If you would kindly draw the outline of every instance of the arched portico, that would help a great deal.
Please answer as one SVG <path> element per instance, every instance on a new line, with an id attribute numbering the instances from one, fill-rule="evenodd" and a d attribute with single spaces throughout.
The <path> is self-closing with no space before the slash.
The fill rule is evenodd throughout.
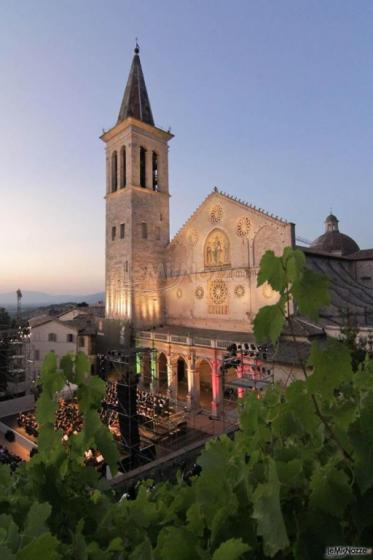
<path id="1" fill-rule="evenodd" d="M 212 366 L 208 359 L 202 358 L 197 364 L 197 372 L 199 380 L 199 402 L 201 407 L 205 409 L 210 409 L 212 400 Z"/>
<path id="2" fill-rule="evenodd" d="M 158 388 L 159 392 L 164 393 L 166 393 L 168 388 L 168 362 L 167 357 L 165 353 L 161 352 L 158 357 Z"/>
<path id="3" fill-rule="evenodd" d="M 177 396 L 178 400 L 186 400 L 188 393 L 188 384 L 187 367 L 187 363 L 184 357 L 178 357 L 176 364 L 176 368 L 177 390 Z"/>

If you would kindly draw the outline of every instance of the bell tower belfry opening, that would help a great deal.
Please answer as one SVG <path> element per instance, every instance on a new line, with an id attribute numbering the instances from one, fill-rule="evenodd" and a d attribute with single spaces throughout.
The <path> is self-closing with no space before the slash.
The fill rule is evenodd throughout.
<path id="1" fill-rule="evenodd" d="M 169 242 L 169 190 L 168 167 L 168 141 L 174 137 L 171 133 L 155 126 L 139 55 L 139 48 L 137 44 L 116 125 L 101 136 L 106 145 L 106 315 L 107 319 L 119 319 L 129 321 L 136 328 L 144 328 L 160 325 L 164 319 L 164 301 L 162 290 L 165 277 L 165 249 Z"/>

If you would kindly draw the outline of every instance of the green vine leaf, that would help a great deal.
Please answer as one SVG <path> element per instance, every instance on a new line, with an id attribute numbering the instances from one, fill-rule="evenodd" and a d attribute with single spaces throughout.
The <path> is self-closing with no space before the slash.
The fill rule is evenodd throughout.
<path id="1" fill-rule="evenodd" d="M 231 538 L 220 545 L 218 549 L 216 549 L 213 555 L 212 560 L 239 560 L 242 556 L 242 555 L 250 550 L 250 546 L 247 544 L 242 542 L 242 540 L 240 539 Z"/>
<path id="2" fill-rule="evenodd" d="M 286 279 L 286 275 L 282 260 L 280 257 L 276 257 L 273 251 L 269 250 L 270 251 L 266 251 L 261 260 L 260 265 L 260 269 L 257 280 L 257 285 L 260 286 L 267 282 L 274 290 L 281 293 L 285 288 L 287 284 Z"/>
<path id="3" fill-rule="evenodd" d="M 342 383 L 347 381 L 352 380 L 352 375 L 351 356 L 347 347 L 340 342 L 334 339 L 329 339 L 326 345 L 323 347 L 316 343 L 312 344 L 310 357 L 308 361 L 308 365 L 313 367 L 314 371 L 308 380 L 308 386 L 311 392 L 323 394 L 326 397 L 331 396 L 336 389 L 340 387 Z"/>
<path id="4" fill-rule="evenodd" d="M 43 559 L 54 560 L 60 560 L 61 556 L 58 551 L 59 541 L 52 534 L 48 532 L 33 540 L 19 551 L 16 556 L 17 560 L 39 560 Z"/>
<path id="5" fill-rule="evenodd" d="M 291 292 L 298 306 L 300 312 L 310 318 L 316 320 L 321 307 L 329 305 L 330 301 L 329 289 L 329 282 L 328 278 L 309 269 L 304 268 L 302 275 L 297 277 L 292 286 Z"/>
<path id="6" fill-rule="evenodd" d="M 0 544 L 0 556 L 1 560 L 16 560 L 16 555 L 6 546 L 2 544 Z"/>
<path id="7" fill-rule="evenodd" d="M 284 550 L 289 546 L 289 542 L 280 503 L 280 486 L 275 463 L 272 459 L 268 459 L 268 482 L 262 484 L 258 484 L 253 496 L 253 518 L 257 520 L 257 534 L 263 538 L 263 546 L 265 554 L 273 558 L 279 551 Z"/>
<path id="8" fill-rule="evenodd" d="M 36 502 L 32 504 L 32 505 L 27 515 L 25 528 L 24 533 L 24 540 L 25 544 L 26 544 L 36 537 L 38 537 L 47 531 L 46 522 L 51 514 L 52 508 L 50 504 L 45 502 L 43 503 Z"/>
<path id="9" fill-rule="evenodd" d="M 282 298 L 280 302 L 274 305 L 264 307 L 260 309 L 255 318 L 253 324 L 255 336 L 258 342 L 264 342 L 271 340 L 274 345 L 279 337 L 283 329 L 285 322 L 284 305 L 284 301 Z"/>
<path id="10" fill-rule="evenodd" d="M 326 465 L 316 470 L 311 478 L 310 485 L 311 490 L 310 503 L 313 508 L 318 509 L 328 514 L 338 517 L 342 517 L 346 508 L 353 500 L 351 488 L 346 473 L 336 467 L 333 460 Z"/>

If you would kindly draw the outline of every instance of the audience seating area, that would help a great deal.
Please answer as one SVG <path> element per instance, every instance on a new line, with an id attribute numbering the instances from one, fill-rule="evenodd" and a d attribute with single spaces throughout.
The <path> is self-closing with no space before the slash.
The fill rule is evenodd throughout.
<path id="1" fill-rule="evenodd" d="M 137 417 L 140 424 L 148 431 L 152 431 L 156 435 L 164 437 L 168 435 L 176 435 L 186 430 L 186 423 L 184 414 L 176 411 L 168 398 L 160 394 L 149 393 L 137 387 Z M 82 421 L 76 401 L 66 401 L 61 399 L 57 410 L 55 426 L 55 430 L 62 430 L 65 438 L 80 431 L 82 427 Z M 108 382 L 100 413 L 101 420 L 112 429 L 113 433 L 120 439 L 118 414 L 119 410 L 117 394 L 117 382 Z M 17 419 L 18 425 L 23 428 L 28 435 L 37 438 L 38 434 L 38 423 L 33 412 L 20 413 Z"/>
<path id="2" fill-rule="evenodd" d="M 0 445 L 0 464 L 8 464 L 13 472 L 21 463 L 23 463 L 22 459 L 18 456 L 12 453 L 6 448 L 4 446 Z"/>

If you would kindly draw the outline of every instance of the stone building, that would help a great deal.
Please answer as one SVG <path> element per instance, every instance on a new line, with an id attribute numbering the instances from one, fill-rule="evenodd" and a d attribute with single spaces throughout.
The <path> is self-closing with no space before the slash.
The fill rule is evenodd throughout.
<path id="1" fill-rule="evenodd" d="M 360 250 L 355 240 L 339 231 L 339 220 L 332 214 L 325 219 L 325 232 L 308 247 L 301 247 L 306 255 L 308 265 L 316 271 L 327 275 L 330 280 L 331 305 L 321 311 L 320 318 L 320 323 L 325 329 L 328 334 L 335 336 L 339 334 L 341 327 L 350 326 L 357 329 L 361 337 L 369 337 L 373 332 L 373 249 Z"/>
<path id="2" fill-rule="evenodd" d="M 153 358 L 139 369 L 150 374 L 142 381 L 155 390 L 166 390 L 174 397 L 185 398 L 191 407 L 210 406 L 214 415 L 219 415 L 223 394 L 221 364 L 228 345 L 235 343 L 255 350 L 252 332 L 252 319 L 263 305 L 274 303 L 277 296 L 268 284 L 257 288 L 257 274 L 262 255 L 270 248 L 279 256 L 286 246 L 295 246 L 295 225 L 214 188 L 176 235 L 170 240 L 169 217 L 168 144 L 173 135 L 155 126 L 140 60 L 138 46 L 135 52 L 116 125 L 102 135 L 106 150 L 106 318 L 129 323 L 135 329 L 137 345 L 151 347 Z M 327 230 L 305 254 L 315 268 L 323 268 L 322 262 L 348 261 L 357 286 L 370 274 L 369 261 L 352 240 L 338 231 L 338 221 L 331 215 L 327 221 Z M 311 338 L 324 335 L 323 328 L 298 318 L 297 351 L 286 341 L 273 366 L 275 377 L 286 382 L 300 372 L 294 355 L 307 355 Z M 263 371 L 248 358 L 248 371 Z"/>
<path id="3" fill-rule="evenodd" d="M 91 365 L 91 371 L 94 372 L 96 363 L 96 318 L 78 308 L 75 308 L 57 316 L 44 315 L 29 320 L 30 330 L 30 355 L 32 366 L 32 378 L 35 379 L 39 376 L 44 358 L 50 352 L 54 352 L 58 360 L 68 353 L 82 352 L 86 354 L 90 361 Z"/>

